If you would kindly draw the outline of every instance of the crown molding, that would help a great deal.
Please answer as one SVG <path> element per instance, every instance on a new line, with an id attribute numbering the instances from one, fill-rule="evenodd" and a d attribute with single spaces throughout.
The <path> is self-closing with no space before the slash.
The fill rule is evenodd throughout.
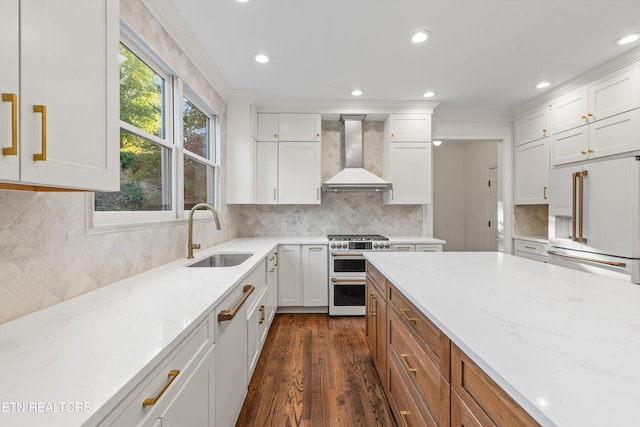
<path id="1" fill-rule="evenodd" d="M 640 60 L 640 47 L 636 47 L 579 75 L 572 79 L 559 85 L 548 91 L 516 107 L 512 110 L 514 119 L 518 119 L 535 109 L 541 108 L 548 104 L 554 99 L 578 88 L 608 74 L 632 65 Z"/>
<path id="2" fill-rule="evenodd" d="M 229 95 L 231 88 L 210 57 L 209 57 L 173 5 L 170 0 L 141 0 L 144 5 L 154 16 L 162 26 L 205 77 L 207 80 L 225 101 Z"/>

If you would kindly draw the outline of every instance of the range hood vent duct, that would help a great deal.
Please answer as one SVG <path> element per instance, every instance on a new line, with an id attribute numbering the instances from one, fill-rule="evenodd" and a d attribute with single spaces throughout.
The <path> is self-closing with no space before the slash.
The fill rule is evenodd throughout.
<path id="1" fill-rule="evenodd" d="M 362 125 L 366 115 L 340 115 L 340 121 L 345 125 L 345 168 L 335 176 L 325 182 L 322 186 L 323 192 L 378 192 L 387 191 L 392 189 L 392 184 L 363 168 L 363 144 Z"/>

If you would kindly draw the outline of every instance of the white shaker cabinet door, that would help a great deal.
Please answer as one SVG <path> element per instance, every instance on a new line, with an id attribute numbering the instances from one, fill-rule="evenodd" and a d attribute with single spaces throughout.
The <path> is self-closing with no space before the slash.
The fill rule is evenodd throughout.
<path id="1" fill-rule="evenodd" d="M 310 141 L 319 142 L 321 138 L 321 114 L 279 114 L 278 117 L 279 141 Z"/>
<path id="2" fill-rule="evenodd" d="M 62 2 L 32 0 L 20 2 L 20 122 L 21 182 L 63 187 L 109 190 L 119 190 L 118 64 L 119 6 L 116 0 L 66 0 Z"/>
<path id="3" fill-rule="evenodd" d="M 302 256 L 302 276 L 304 300 L 303 304 L 305 307 L 316 306 L 328 306 L 329 290 L 328 265 L 328 249 L 327 245 L 303 245 L 301 250 Z"/>
<path id="4" fill-rule="evenodd" d="M 551 109 L 552 126 L 552 130 L 554 134 L 588 124 L 588 110 L 589 106 L 588 91 L 586 87 L 571 92 L 553 101 Z"/>
<path id="5" fill-rule="evenodd" d="M 278 306 L 302 306 L 303 302 L 301 280 L 301 269 L 300 271 L 301 258 L 300 245 L 280 245 L 278 249 L 278 297 L 277 295 Z"/>
<path id="6" fill-rule="evenodd" d="M 256 157 L 256 172 L 255 195 L 255 204 L 278 204 L 278 142 L 257 142 Z"/>
<path id="7" fill-rule="evenodd" d="M 275 113 L 257 113 L 257 140 L 260 142 L 277 142 L 279 137 L 279 115 Z"/>
<path id="8" fill-rule="evenodd" d="M 320 169 L 321 161 L 321 155 L 320 144 L 316 142 L 280 142 L 278 149 L 278 187 L 279 191 L 278 200 L 279 204 L 320 204 L 321 173 Z"/>
<path id="9" fill-rule="evenodd" d="M 549 138 L 543 139 L 515 147 L 515 204 L 547 204 L 548 175 L 549 175 Z"/>
<path id="10" fill-rule="evenodd" d="M 0 105 L 0 147 L 2 147 L 0 158 L 0 180 L 19 181 L 18 133 L 18 124 L 19 70 L 19 0 L 1 0 L 0 5 L 0 91 L 2 98 Z"/>
<path id="11" fill-rule="evenodd" d="M 384 193 L 383 199 L 386 204 L 430 204 L 432 200 L 431 144 L 432 143 L 404 142 L 402 143 L 389 143 L 386 154 L 385 171 L 385 178 L 393 185 L 392 190 Z"/>
<path id="12" fill-rule="evenodd" d="M 545 107 L 535 111 L 520 119 L 515 122 L 515 144 L 519 145 L 533 141 L 535 141 L 550 135 L 549 128 L 549 108 L 545 106 Z"/>

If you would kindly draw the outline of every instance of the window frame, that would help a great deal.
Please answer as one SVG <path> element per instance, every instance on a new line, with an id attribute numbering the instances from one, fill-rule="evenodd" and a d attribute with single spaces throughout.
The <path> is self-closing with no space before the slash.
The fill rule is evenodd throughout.
<path id="1" fill-rule="evenodd" d="M 122 26 L 120 42 L 155 72 L 165 80 L 164 97 L 164 139 L 146 132 L 124 121 L 120 120 L 120 128 L 169 150 L 166 161 L 168 161 L 172 171 L 163 184 L 163 197 L 170 197 L 172 209 L 164 211 L 96 211 L 93 192 L 90 199 L 92 217 L 89 226 L 96 232 L 121 229 L 150 227 L 170 221 L 183 221 L 189 216 L 189 210 L 184 211 L 184 159 L 185 155 L 212 168 L 212 177 L 208 181 L 208 193 L 212 193 L 212 205 L 219 210 L 221 197 L 220 192 L 220 140 L 221 130 L 220 115 L 175 73 L 155 52 L 130 31 Z M 209 150 L 211 159 L 207 159 L 183 148 L 183 134 L 182 100 L 184 96 L 209 118 Z M 196 212 L 194 218 L 207 218 L 206 212 Z M 166 189 L 165 184 L 171 187 Z"/>

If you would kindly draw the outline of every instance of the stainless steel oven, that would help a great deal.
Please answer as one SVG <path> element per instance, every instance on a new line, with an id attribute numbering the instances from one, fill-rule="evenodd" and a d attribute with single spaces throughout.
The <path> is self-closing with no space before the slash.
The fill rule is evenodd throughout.
<path id="1" fill-rule="evenodd" d="M 387 238 L 379 235 L 329 235 L 329 297 L 329 315 L 336 316 L 365 315 L 365 293 L 366 261 L 363 255 L 364 251 L 373 251 L 390 250 L 390 244 Z"/>

